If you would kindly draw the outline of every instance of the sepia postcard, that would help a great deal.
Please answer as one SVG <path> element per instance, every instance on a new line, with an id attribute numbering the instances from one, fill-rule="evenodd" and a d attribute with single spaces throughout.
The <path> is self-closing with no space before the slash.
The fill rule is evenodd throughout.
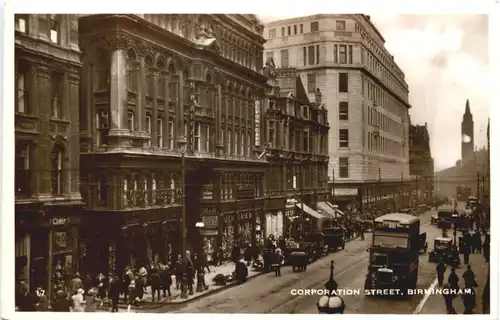
<path id="1" fill-rule="evenodd" d="M 21 319 L 24 312 L 320 314 L 398 314 L 403 315 L 490 314 L 490 110 L 488 96 L 488 14 L 429 14 L 307 13 L 303 15 L 265 14 L 231 13 L 13 13 L 6 17 L 13 53 L 6 90 L 11 101 L 4 114 L 13 151 L 1 152 L 5 159 L 14 152 L 16 161 L 3 169 L 15 180 L 3 185 L 4 195 L 11 195 L 10 213 L 12 250 L 1 258 L 15 262 L 7 275 L 14 285 L 1 291 L 13 301 L 4 311 Z"/>

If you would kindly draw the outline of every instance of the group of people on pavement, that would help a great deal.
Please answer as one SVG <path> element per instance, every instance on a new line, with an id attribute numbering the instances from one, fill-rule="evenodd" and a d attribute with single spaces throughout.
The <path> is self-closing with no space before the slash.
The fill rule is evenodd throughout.
<path id="1" fill-rule="evenodd" d="M 476 289 L 478 286 L 475 275 L 469 262 L 469 258 L 470 254 L 479 254 L 483 253 L 486 263 L 489 263 L 490 243 L 490 237 L 489 232 L 484 231 L 484 243 L 480 231 L 476 230 L 475 234 L 468 231 L 463 234 L 462 246 L 461 250 L 464 256 L 464 262 L 467 266 L 466 270 L 462 275 L 464 282 L 464 294 L 462 294 L 462 300 L 464 308 L 464 314 L 473 314 L 477 306 L 476 297 L 477 299 Z M 446 308 L 448 314 L 456 314 L 453 304 L 454 299 L 458 296 L 452 291 L 457 289 L 457 293 L 460 288 L 460 278 L 456 273 L 456 269 L 452 267 L 446 283 L 444 285 L 444 277 L 447 267 L 443 261 L 440 261 L 436 267 L 438 285 L 446 289 L 453 289 L 451 292 L 447 290 L 443 293 L 444 300 Z M 482 301 L 483 313 L 486 313 L 489 308 L 489 278 L 483 290 Z M 454 246 L 455 252 L 459 255 L 458 249 Z"/>

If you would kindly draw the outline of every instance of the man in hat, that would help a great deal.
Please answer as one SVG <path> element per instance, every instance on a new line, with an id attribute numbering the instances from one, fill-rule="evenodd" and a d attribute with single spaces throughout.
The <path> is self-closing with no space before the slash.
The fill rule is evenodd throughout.
<path id="1" fill-rule="evenodd" d="M 52 305 L 52 311 L 55 312 L 69 312 L 71 307 L 71 303 L 67 298 L 65 292 L 62 290 L 58 290 L 56 293 L 55 301 Z"/>
<path id="2" fill-rule="evenodd" d="M 467 265 L 467 270 L 463 273 L 462 277 L 464 280 L 465 284 L 465 288 L 470 288 L 477 287 L 477 283 L 476 281 L 474 272 L 472 270 L 470 265 Z"/>
<path id="3" fill-rule="evenodd" d="M 70 282 L 70 294 L 74 294 L 76 293 L 78 289 L 83 289 L 83 282 L 81 279 L 80 273 L 78 272 L 76 272 L 73 278 Z"/>
<path id="4" fill-rule="evenodd" d="M 86 292 L 81 288 L 80 287 L 72 297 L 71 296 L 73 303 L 73 312 L 84 312 L 85 310 L 85 306 L 86 302 L 84 299 L 83 294 Z"/>
<path id="5" fill-rule="evenodd" d="M 110 278 L 108 296 L 111 302 L 112 306 L 111 312 L 118 312 L 118 305 L 120 293 L 121 290 L 120 285 L 121 285 L 118 277 L 116 276 L 111 276 Z"/>

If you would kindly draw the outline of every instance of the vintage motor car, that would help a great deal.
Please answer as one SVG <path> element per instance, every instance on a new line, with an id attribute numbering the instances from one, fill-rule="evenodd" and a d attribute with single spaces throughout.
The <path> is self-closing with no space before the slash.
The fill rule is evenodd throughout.
<path id="1" fill-rule="evenodd" d="M 313 253 L 313 259 L 315 260 L 319 259 L 327 254 L 326 250 L 325 249 L 325 238 L 323 233 L 319 232 L 311 232 L 313 233 L 308 233 L 304 235 L 303 240 L 303 242 L 305 246 L 310 248 L 310 249 Z"/>
<path id="2" fill-rule="evenodd" d="M 302 248 L 295 248 L 290 250 L 290 253 L 288 259 L 288 264 L 292 266 L 293 271 L 306 271 L 308 263 L 309 263 L 310 259 L 310 254 L 306 249 Z"/>
<path id="3" fill-rule="evenodd" d="M 458 251 L 454 250 L 453 242 L 452 238 L 436 237 L 434 240 L 434 246 L 433 250 L 429 254 L 429 262 L 443 262 L 452 266 L 457 267 L 460 265 L 460 260 Z"/>
<path id="4" fill-rule="evenodd" d="M 426 252 L 427 252 L 428 246 L 427 239 L 426 241 L 427 235 L 427 233 L 423 232 L 425 233 L 421 233 L 419 237 L 419 253 L 422 254 Z"/>
<path id="5" fill-rule="evenodd" d="M 437 224 L 438 228 L 443 229 L 451 229 L 455 220 L 459 217 L 458 213 L 456 210 L 449 208 L 451 209 L 443 209 L 438 211 L 437 218 Z"/>

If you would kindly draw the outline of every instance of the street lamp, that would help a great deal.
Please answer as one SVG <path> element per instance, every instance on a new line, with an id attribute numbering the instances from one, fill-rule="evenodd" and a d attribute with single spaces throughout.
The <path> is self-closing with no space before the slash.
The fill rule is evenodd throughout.
<path id="1" fill-rule="evenodd" d="M 201 266 L 202 270 L 198 270 L 197 286 L 196 291 L 198 292 L 202 292 L 206 289 L 204 274 L 204 266 Z M 201 229 L 205 226 L 203 222 L 196 222 L 195 227 L 199 230 L 200 244 L 200 255 L 203 251 L 203 246 L 201 236 Z"/>
<path id="2" fill-rule="evenodd" d="M 181 289 L 181 299 L 187 299 L 188 296 L 187 291 L 187 285 L 188 281 L 187 276 L 187 267 L 186 244 L 186 211 L 185 204 L 186 206 L 185 195 L 186 192 L 185 187 L 185 155 L 187 147 L 187 142 L 184 136 L 178 143 L 181 154 L 181 186 L 182 198 L 181 221 L 181 246 L 184 268 L 183 276 L 182 280 Z"/>
<path id="3" fill-rule="evenodd" d="M 196 222 L 195 226 L 198 230 L 199 238 L 200 236 L 200 251 L 203 251 L 203 244 L 201 232 L 201 229 L 205 227 L 205 224 L 202 222 Z"/>

